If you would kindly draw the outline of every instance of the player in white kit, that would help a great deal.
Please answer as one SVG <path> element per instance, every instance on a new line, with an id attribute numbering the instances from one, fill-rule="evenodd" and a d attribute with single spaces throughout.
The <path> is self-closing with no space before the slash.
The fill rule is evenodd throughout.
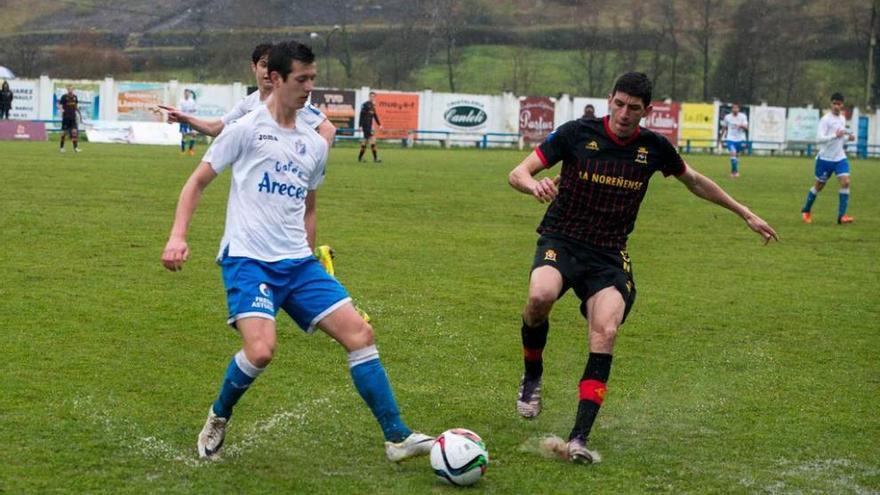
<path id="1" fill-rule="evenodd" d="M 728 150 L 730 154 L 731 170 L 731 177 L 735 178 L 739 176 L 739 167 L 738 153 L 742 151 L 747 138 L 746 134 L 748 129 L 748 119 L 746 115 L 740 111 L 740 106 L 734 102 L 731 108 L 731 112 L 724 117 L 722 124 L 725 130 L 725 146 Z"/>
<path id="2" fill-rule="evenodd" d="M 186 144 L 188 139 L 189 148 L 188 149 L 190 157 L 195 155 L 194 148 L 196 132 L 188 123 L 182 121 L 178 124 L 181 135 L 181 155 L 187 152 Z M 195 93 L 189 89 L 185 89 L 183 97 L 177 104 L 181 112 L 189 116 L 193 116 L 197 111 L 197 107 Z"/>
<path id="3" fill-rule="evenodd" d="M 180 270 L 190 254 L 186 238 L 190 222 L 203 191 L 219 173 L 229 168 L 232 174 L 225 228 L 218 256 L 226 289 L 229 312 L 228 323 L 240 332 L 244 346 L 230 361 L 220 390 L 196 443 L 200 457 L 214 458 L 221 449 L 234 405 L 272 360 L 276 343 L 276 315 L 280 307 L 308 334 L 319 328 L 346 348 L 352 381 L 384 432 L 386 456 L 394 462 L 429 452 L 434 438 L 410 430 L 401 418 L 388 378 L 378 356 L 372 327 L 357 314 L 344 287 L 325 271 L 314 255 L 316 224 L 316 189 L 324 182 L 328 143 L 297 116 L 314 86 L 316 67 L 311 49 L 292 40 L 274 45 L 267 61 L 274 94 L 268 102 L 228 126 L 213 143 L 181 191 L 172 229 L 162 256 L 163 265 L 170 271 Z"/>
<path id="4" fill-rule="evenodd" d="M 184 112 L 180 109 L 159 104 L 159 108 L 167 112 L 167 119 L 169 123 L 179 122 L 188 124 L 197 131 L 209 136 L 216 137 L 221 133 L 225 126 L 264 104 L 271 94 L 273 87 L 267 71 L 268 55 L 272 45 L 267 43 L 263 43 L 256 46 L 252 52 L 251 65 L 258 89 L 238 102 L 229 112 L 219 119 L 211 120 L 200 119 Z M 335 141 L 336 128 L 319 109 L 308 103 L 298 112 L 298 118 L 302 119 L 304 124 L 316 129 L 320 135 L 331 144 Z"/>
<path id="5" fill-rule="evenodd" d="M 805 223 L 812 223 L 811 210 L 818 193 L 822 190 L 832 174 L 837 176 L 839 184 L 839 203 L 837 217 L 837 224 L 848 224 L 853 222 L 854 218 L 846 214 L 847 210 L 850 191 L 850 170 L 845 151 L 845 141 L 854 141 L 855 135 L 846 129 L 846 120 L 843 114 L 844 102 L 844 96 L 840 93 L 834 93 L 831 97 L 831 105 L 830 112 L 823 116 L 819 123 L 816 140 L 819 145 L 819 150 L 815 164 L 815 184 L 809 191 L 804 205 L 802 209 L 802 218 Z"/>

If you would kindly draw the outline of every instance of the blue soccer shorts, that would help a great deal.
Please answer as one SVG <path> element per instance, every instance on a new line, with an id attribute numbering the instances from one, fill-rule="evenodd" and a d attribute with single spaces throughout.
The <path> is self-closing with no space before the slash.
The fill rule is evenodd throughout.
<path id="1" fill-rule="evenodd" d="M 741 152 L 744 148 L 744 142 L 740 141 L 725 140 L 725 145 L 726 149 L 730 152 Z"/>
<path id="2" fill-rule="evenodd" d="M 327 273 L 315 257 L 266 262 L 244 257 L 231 257 L 226 255 L 219 261 L 226 291 L 229 314 L 227 323 L 234 327 L 237 320 L 249 317 L 258 317 L 274 320 L 279 308 L 284 310 L 302 330 L 311 333 L 322 319 L 352 299 L 345 288 L 332 276 Z"/>
<path id="3" fill-rule="evenodd" d="M 193 131 L 190 124 L 181 122 L 180 124 L 179 122 L 179 132 L 184 135 L 193 132 Z"/>
<path id="4" fill-rule="evenodd" d="M 815 165 L 815 174 L 817 181 L 824 183 L 829 179 L 832 173 L 837 175 L 838 177 L 850 175 L 850 172 L 848 160 L 845 158 L 839 161 L 828 161 L 817 158 Z"/>

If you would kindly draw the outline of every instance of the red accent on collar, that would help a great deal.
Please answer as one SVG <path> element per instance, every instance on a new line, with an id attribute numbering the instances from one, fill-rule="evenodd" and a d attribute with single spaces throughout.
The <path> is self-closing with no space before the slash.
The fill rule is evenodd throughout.
<path id="1" fill-rule="evenodd" d="M 637 126 L 633 134 L 626 139 L 622 140 L 612 131 L 609 124 L 610 116 L 604 116 L 603 119 L 603 125 L 606 133 L 611 140 L 617 144 L 621 146 L 625 146 L 635 141 L 640 135 L 640 128 L 641 127 Z"/>

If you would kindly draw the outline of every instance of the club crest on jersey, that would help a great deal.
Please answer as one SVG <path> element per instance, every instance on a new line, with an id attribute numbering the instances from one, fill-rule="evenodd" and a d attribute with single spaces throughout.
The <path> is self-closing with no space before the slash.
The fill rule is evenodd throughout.
<path id="1" fill-rule="evenodd" d="M 306 146 L 304 142 L 298 139 L 294 142 L 294 147 L 297 154 L 302 155 L 306 154 Z"/>
<path id="2" fill-rule="evenodd" d="M 637 156 L 634 163 L 637 163 L 647 165 L 647 161 L 648 151 L 646 147 L 639 147 L 637 151 Z"/>
<path id="3" fill-rule="evenodd" d="M 599 149 L 598 143 L 594 140 L 592 141 L 591 141 L 587 144 L 585 146 L 586 149 L 594 151 L 598 151 Z"/>
<path id="4" fill-rule="evenodd" d="M 549 261 L 556 262 L 557 260 L 557 253 L 552 249 L 548 249 L 547 251 L 546 249 L 544 256 L 544 260 Z"/>

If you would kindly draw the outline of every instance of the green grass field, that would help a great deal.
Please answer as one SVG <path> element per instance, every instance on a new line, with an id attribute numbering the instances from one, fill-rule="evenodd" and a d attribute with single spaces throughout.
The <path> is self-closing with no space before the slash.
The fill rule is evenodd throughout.
<path id="1" fill-rule="evenodd" d="M 380 350 L 407 422 L 432 434 L 457 425 L 475 430 L 485 438 L 492 458 L 486 477 L 467 493 L 880 493 L 880 201 L 880 162 L 853 161 L 852 226 L 836 226 L 836 186 L 831 186 L 817 199 L 812 226 L 800 223 L 799 210 L 813 175 L 809 158 L 743 158 L 741 179 L 731 181 L 723 157 L 691 156 L 688 160 L 776 227 L 782 242 L 764 247 L 736 216 L 696 198 L 674 179 L 654 178 L 629 247 L 639 291 L 638 301 L 618 339 L 608 395 L 590 442 L 605 458 L 594 466 L 576 466 L 538 456 L 527 447 L 546 434 L 566 435 L 575 415 L 577 387 L 586 357 L 585 325 L 570 294 L 555 307 L 545 358 L 545 411 L 531 423 L 517 417 L 513 402 L 522 367 L 519 323 L 538 224 L 545 207 L 507 187 L 506 174 L 524 155 L 519 151 L 405 150 L 385 146 L 382 165 L 356 165 L 354 148 L 333 150 L 327 180 L 319 195 L 319 241 L 337 249 L 336 274 L 373 318 Z M 165 272 L 160 261 L 180 187 L 196 163 L 173 148 L 85 144 L 83 153 L 59 155 L 55 143 L 0 143 L 0 309 L 5 327 L 0 347 L 0 493 L 455 493 L 435 479 L 425 458 L 395 465 L 385 461 L 380 432 L 350 382 L 343 349 L 321 333 L 308 337 L 281 316 L 276 359 L 239 404 L 219 463 L 196 459 L 195 440 L 231 355 L 239 348 L 239 338 L 225 327 L 226 308 L 220 273 L 213 261 L 222 231 L 229 177 L 225 173 L 208 190 L 190 228 L 192 257 L 182 273 Z"/>

